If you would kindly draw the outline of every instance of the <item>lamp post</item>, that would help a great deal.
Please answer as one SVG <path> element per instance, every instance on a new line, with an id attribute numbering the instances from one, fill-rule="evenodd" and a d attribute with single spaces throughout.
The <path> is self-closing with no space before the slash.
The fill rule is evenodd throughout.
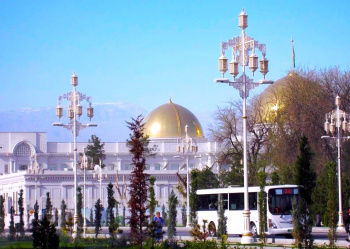
<path id="1" fill-rule="evenodd" d="M 64 99 L 69 101 L 69 106 L 67 112 L 67 116 L 70 120 L 68 124 L 64 124 L 60 122 L 53 123 L 53 126 L 61 126 L 67 129 L 72 131 L 73 137 L 73 159 L 74 181 L 74 190 L 73 194 L 74 198 L 74 223 L 72 236 L 74 241 L 77 236 L 78 223 L 77 206 L 77 157 L 76 138 L 79 134 L 79 130 L 81 130 L 87 127 L 95 127 L 98 125 L 91 123 L 83 124 L 76 120 L 78 115 L 79 119 L 83 112 L 83 108 L 80 102 L 85 100 L 89 103 L 89 107 L 87 109 L 87 115 L 91 121 L 91 119 L 93 116 L 93 112 L 91 97 L 87 97 L 86 95 L 76 91 L 76 87 L 78 84 L 78 78 L 74 72 L 71 78 L 71 84 L 73 87 L 73 91 L 62 95 L 58 97 L 58 105 L 56 108 L 56 116 L 60 119 L 63 115 L 63 108 L 61 107 L 61 103 Z"/>
<path id="2" fill-rule="evenodd" d="M 186 227 L 190 227 L 191 225 L 190 220 L 190 216 L 189 197 L 189 153 L 196 152 L 197 152 L 197 146 L 193 145 L 193 143 L 192 138 L 188 136 L 188 126 L 186 123 L 185 128 L 185 137 L 181 139 L 181 145 L 178 144 L 177 147 L 177 152 L 185 154 L 186 165 L 187 169 L 187 191 L 186 189 L 187 197 L 186 217 L 187 222 L 186 223 Z"/>
<path id="3" fill-rule="evenodd" d="M 103 178 L 102 169 L 102 162 L 100 158 L 99 163 L 99 165 L 95 165 L 95 171 L 99 171 L 97 172 L 97 180 L 99 181 L 100 189 L 100 196 L 101 206 L 102 204 L 102 181 L 104 177 Z M 96 176 L 96 174 L 93 174 L 93 178 L 95 178 Z M 104 178 L 107 178 L 107 174 L 106 177 Z"/>
<path id="4" fill-rule="evenodd" d="M 86 147 L 84 147 L 83 150 L 83 164 L 82 162 L 84 173 L 84 182 L 83 197 L 84 215 L 83 230 L 84 234 L 84 238 L 86 238 L 86 232 L 87 228 L 86 221 L 86 172 L 87 164 L 86 151 Z"/>
<path id="5" fill-rule="evenodd" d="M 338 165 L 338 178 L 339 200 L 339 212 L 338 227 L 344 227 L 343 219 L 342 204 L 342 199 L 341 176 L 341 142 L 350 138 L 341 136 L 346 132 L 350 132 L 350 115 L 346 113 L 342 110 L 340 108 L 341 101 L 339 95 L 335 99 L 336 109 L 326 114 L 326 119 L 324 127 L 326 133 L 332 136 L 322 136 L 322 138 L 335 140 L 337 141 L 338 157 L 337 163 Z"/>
<path id="6" fill-rule="evenodd" d="M 244 224 L 241 242 L 243 244 L 247 244 L 254 241 L 250 228 L 250 216 L 248 192 L 248 178 L 247 155 L 247 123 L 246 104 L 246 100 L 249 96 L 249 91 L 262 84 L 272 84 L 274 81 L 265 80 L 265 76 L 268 72 L 268 61 L 265 57 L 266 53 L 266 45 L 262 44 L 245 34 L 245 30 L 248 26 L 247 18 L 248 16 L 243 9 L 239 16 L 239 26 L 241 29 L 241 35 L 233 38 L 221 43 L 221 51 L 222 55 L 219 59 L 219 71 L 223 74 L 223 78 L 215 79 L 214 82 L 219 83 L 227 83 L 239 91 L 240 96 L 243 100 L 243 154 L 244 176 L 244 209 L 243 216 Z M 255 49 L 261 50 L 262 58 L 260 61 L 260 72 L 264 75 L 264 80 L 260 80 L 259 82 L 253 82 L 253 80 L 246 76 L 245 67 L 249 65 L 254 77 L 254 73 L 258 67 L 258 58 L 255 53 Z M 230 63 L 230 73 L 234 78 L 233 82 L 224 77 L 224 75 L 228 69 L 227 59 L 225 56 L 225 51 L 230 47 L 232 47 L 232 60 Z M 242 74 L 237 80 L 236 77 L 239 73 L 238 66 L 242 66 Z"/>

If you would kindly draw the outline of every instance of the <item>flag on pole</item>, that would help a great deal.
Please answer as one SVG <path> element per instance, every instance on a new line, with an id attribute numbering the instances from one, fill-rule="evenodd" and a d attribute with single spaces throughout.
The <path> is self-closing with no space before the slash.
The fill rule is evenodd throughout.
<path id="1" fill-rule="evenodd" d="M 294 72 L 295 64 L 295 57 L 294 46 L 294 42 L 293 44 L 294 40 L 293 39 L 291 40 L 292 44 L 292 69 Z"/>

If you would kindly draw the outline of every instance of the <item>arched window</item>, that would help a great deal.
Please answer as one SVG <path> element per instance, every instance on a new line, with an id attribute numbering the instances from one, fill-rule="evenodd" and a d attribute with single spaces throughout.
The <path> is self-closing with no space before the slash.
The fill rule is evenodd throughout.
<path id="1" fill-rule="evenodd" d="M 17 156 L 28 156 L 28 158 L 31 154 L 31 149 L 29 145 L 26 143 L 24 142 L 20 144 L 15 148 L 14 154 Z"/>

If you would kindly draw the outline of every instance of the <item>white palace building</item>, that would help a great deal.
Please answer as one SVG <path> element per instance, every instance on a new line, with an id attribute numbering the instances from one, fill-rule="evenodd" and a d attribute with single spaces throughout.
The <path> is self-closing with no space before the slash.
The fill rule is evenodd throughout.
<path id="1" fill-rule="evenodd" d="M 5 197 L 5 207 L 6 213 L 5 226 L 9 227 L 9 210 L 12 205 L 15 210 L 15 223 L 19 221 L 18 199 L 20 189 L 24 190 L 25 228 L 33 218 L 32 209 L 37 199 L 40 209 L 45 208 L 46 198 L 46 192 L 50 193 L 52 203 L 54 208 L 60 208 L 63 199 L 66 203 L 68 212 L 74 213 L 74 199 L 73 142 L 48 142 L 46 132 L 0 132 L 0 194 Z M 176 173 L 178 172 L 182 177 L 186 177 L 187 171 L 186 160 L 190 169 L 196 168 L 201 169 L 207 166 L 215 166 L 216 144 L 204 138 L 202 127 L 195 115 L 185 108 L 170 101 L 168 103 L 160 106 L 147 115 L 144 120 L 146 124 L 146 133 L 151 137 L 149 146 L 155 150 L 156 156 L 147 158 L 147 173 L 156 178 L 155 187 L 156 196 L 160 208 L 164 203 L 167 208 L 167 198 L 173 188 L 180 183 Z M 125 204 L 128 198 L 127 187 L 131 170 L 132 159 L 125 141 L 105 143 L 104 149 L 106 156 L 104 162 L 106 166 L 102 171 L 96 170 L 90 170 L 86 171 L 85 183 L 86 193 L 84 197 L 86 202 L 86 207 L 89 211 L 101 196 L 103 206 L 107 208 L 107 186 L 110 182 L 119 185 L 121 192 L 125 191 L 126 195 Z M 84 173 L 83 169 L 78 168 L 77 175 L 77 182 L 78 186 L 84 187 Z M 88 143 L 77 142 L 77 152 L 81 154 Z M 187 141 L 191 146 L 190 150 L 185 150 L 182 144 Z M 120 202 L 124 202 L 116 191 L 115 197 Z M 180 205 L 185 201 L 178 193 Z M 187 133 L 184 132 L 187 124 Z"/>

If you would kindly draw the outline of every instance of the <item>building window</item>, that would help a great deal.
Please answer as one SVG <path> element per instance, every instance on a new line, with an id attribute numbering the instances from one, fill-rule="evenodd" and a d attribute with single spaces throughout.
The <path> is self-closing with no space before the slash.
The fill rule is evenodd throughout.
<path id="1" fill-rule="evenodd" d="M 67 171 L 68 169 L 68 168 L 67 164 L 63 164 L 62 166 L 62 170 Z"/>
<path id="2" fill-rule="evenodd" d="M 31 151 L 30 147 L 27 143 L 23 143 L 21 144 L 17 147 L 15 153 L 13 153 L 17 156 L 29 156 L 31 155 Z"/>
<path id="3" fill-rule="evenodd" d="M 53 171 L 57 170 L 57 169 L 56 165 L 50 165 L 49 170 Z"/>
<path id="4" fill-rule="evenodd" d="M 150 170 L 150 165 L 148 164 L 146 164 L 146 166 L 145 170 Z"/>
<path id="5" fill-rule="evenodd" d="M 179 164 L 171 164 L 170 170 L 179 170 Z"/>
<path id="6" fill-rule="evenodd" d="M 125 164 L 124 166 L 124 170 L 131 170 L 131 165 L 129 164 Z"/>
<path id="7" fill-rule="evenodd" d="M 27 165 L 20 165 L 19 168 L 19 170 L 27 170 Z"/>
<path id="8" fill-rule="evenodd" d="M 108 167 L 108 170 L 114 170 L 114 164 L 110 164 Z"/>
<path id="9" fill-rule="evenodd" d="M 194 169 L 195 168 L 195 164 L 189 164 L 190 169 Z"/>
<path id="10" fill-rule="evenodd" d="M 160 170 L 160 164 L 155 164 L 154 166 L 154 170 Z"/>

